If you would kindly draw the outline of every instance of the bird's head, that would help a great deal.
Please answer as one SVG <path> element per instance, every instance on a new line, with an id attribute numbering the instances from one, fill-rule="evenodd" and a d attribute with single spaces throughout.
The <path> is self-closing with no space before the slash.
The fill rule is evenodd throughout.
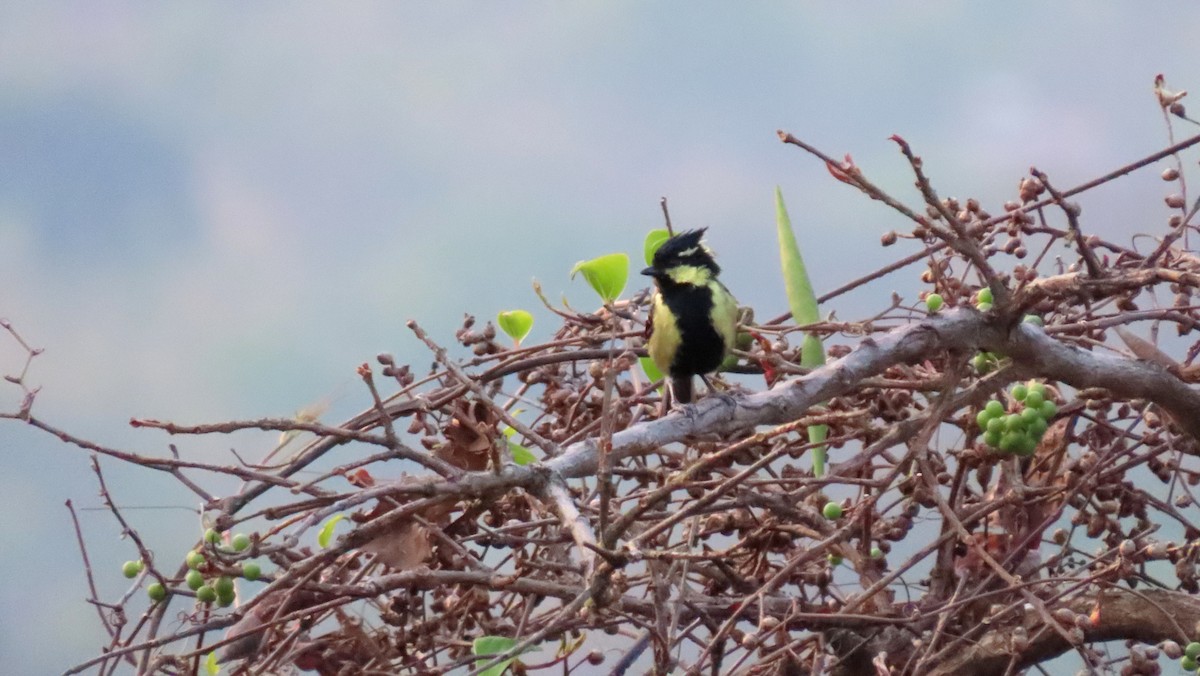
<path id="1" fill-rule="evenodd" d="M 666 240 L 655 253 L 651 266 L 642 270 L 642 274 L 653 277 L 659 281 L 671 281 L 677 283 L 703 284 L 720 273 L 720 268 L 715 261 L 711 251 L 700 241 L 706 229 L 701 228 L 680 233 Z"/>

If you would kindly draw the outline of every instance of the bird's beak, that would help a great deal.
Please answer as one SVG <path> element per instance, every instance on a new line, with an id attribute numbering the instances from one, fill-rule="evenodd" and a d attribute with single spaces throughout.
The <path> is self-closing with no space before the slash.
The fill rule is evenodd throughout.
<path id="1" fill-rule="evenodd" d="M 648 276 L 655 276 L 656 270 L 652 267 L 648 267 L 641 270 L 640 274 Z"/>

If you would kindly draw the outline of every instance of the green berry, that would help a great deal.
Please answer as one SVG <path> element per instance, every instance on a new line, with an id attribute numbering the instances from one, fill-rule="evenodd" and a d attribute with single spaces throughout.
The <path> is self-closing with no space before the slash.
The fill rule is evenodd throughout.
<path id="1" fill-rule="evenodd" d="M 826 519 L 833 520 L 841 518 L 843 511 L 842 506 L 836 502 L 830 501 L 825 504 L 823 508 L 822 513 Z"/>
<path id="2" fill-rule="evenodd" d="M 881 548 L 877 546 L 871 548 L 870 553 L 870 558 L 874 559 L 878 559 L 883 558 L 884 554 Z"/>
<path id="3" fill-rule="evenodd" d="M 156 582 L 147 586 L 146 592 L 151 601 L 156 603 L 165 599 L 167 592 L 165 587 L 160 583 Z"/>
<path id="4" fill-rule="evenodd" d="M 974 367 L 981 375 L 985 375 L 991 371 L 994 365 L 994 362 L 987 353 L 979 353 L 973 358 L 972 363 Z"/>
<path id="5" fill-rule="evenodd" d="M 1184 653 L 1186 656 L 1194 660 L 1200 657 L 1200 642 L 1192 641 L 1185 646 Z"/>
<path id="6" fill-rule="evenodd" d="M 833 554 L 832 553 L 827 555 L 827 559 L 830 565 L 835 567 L 839 565 L 843 562 L 843 558 L 841 555 Z"/>
<path id="7" fill-rule="evenodd" d="M 244 533 L 237 533 L 232 537 L 231 544 L 234 550 L 240 552 L 249 548 L 251 544 L 251 538 Z"/>
<path id="8" fill-rule="evenodd" d="M 985 313 L 991 311 L 992 307 L 993 307 L 992 303 L 978 303 L 975 308 L 980 312 Z"/>
<path id="9" fill-rule="evenodd" d="M 1035 380 L 1031 380 L 1027 382 L 1027 387 L 1030 392 L 1037 392 L 1044 397 L 1046 390 L 1045 384 L 1039 381 Z"/>
<path id="10" fill-rule="evenodd" d="M 1021 437 L 1024 435 L 1014 432 L 1007 432 L 1002 436 L 998 445 L 997 446 L 1001 451 L 1008 452 L 1015 452 L 1020 443 Z"/>
<path id="11" fill-rule="evenodd" d="M 1181 669 L 1187 672 L 1193 672 L 1200 666 L 1195 658 L 1184 656 L 1180 662 Z"/>
<path id="12" fill-rule="evenodd" d="M 1028 389 L 1024 384 L 1016 384 L 1010 389 L 1010 394 L 1014 400 L 1022 401 L 1027 397 Z"/>
<path id="13" fill-rule="evenodd" d="M 1028 433 L 1038 440 L 1040 440 L 1045 433 L 1048 427 L 1047 420 L 1039 414 L 1034 421 L 1030 422 L 1028 428 Z"/>
<path id="14" fill-rule="evenodd" d="M 196 597 L 199 602 L 209 604 L 217 600 L 217 593 L 210 585 L 203 585 L 194 591 L 196 591 Z"/>
<path id="15" fill-rule="evenodd" d="M 990 422 L 995 419 L 985 408 L 977 414 L 976 421 L 981 431 L 986 431 Z"/>
<path id="16" fill-rule="evenodd" d="M 233 578 L 226 576 L 220 576 L 217 580 L 214 586 L 218 599 L 218 604 L 222 607 L 227 607 L 232 604 L 236 596 Z"/>
<path id="17" fill-rule="evenodd" d="M 1027 407 L 1034 409 L 1038 409 L 1045 400 L 1043 393 L 1036 390 L 1031 390 L 1027 395 L 1024 402 Z"/>
<path id="18" fill-rule="evenodd" d="M 204 540 L 206 543 L 215 545 L 221 542 L 221 535 L 216 529 L 208 528 L 204 534 Z"/>
<path id="19" fill-rule="evenodd" d="M 979 290 L 976 295 L 976 301 L 977 305 L 982 303 L 991 304 L 993 303 L 993 294 L 990 288 L 984 287 Z"/>
<path id="20" fill-rule="evenodd" d="M 1028 434 L 1022 434 L 1015 447 L 1015 452 L 1019 455 L 1026 457 L 1032 456 L 1037 450 L 1038 440 L 1032 437 Z"/>
<path id="21" fill-rule="evenodd" d="M 122 571 L 124 576 L 131 579 L 135 577 L 143 570 L 144 566 L 140 560 L 135 561 L 128 561 L 123 564 Z"/>
<path id="22" fill-rule="evenodd" d="M 1005 422 L 1003 418 L 999 417 L 994 417 L 989 420 L 986 432 L 1003 433 Z"/>
<path id="23" fill-rule="evenodd" d="M 1044 321 L 1040 316 L 1032 314 L 1026 314 L 1023 318 L 1023 323 L 1039 326 L 1044 326 Z"/>
<path id="24" fill-rule="evenodd" d="M 193 570 L 198 568 L 205 563 L 205 557 L 199 551 L 192 551 L 187 554 L 186 561 L 187 567 Z"/>
<path id="25" fill-rule="evenodd" d="M 185 578 L 185 581 L 189 589 L 194 591 L 197 590 L 204 585 L 204 577 L 198 570 L 189 570 Z"/>
<path id="26" fill-rule="evenodd" d="M 985 409 L 992 417 L 997 417 L 1002 416 L 1005 412 L 1005 407 L 1000 401 L 992 399 L 986 404 Z"/>
<path id="27" fill-rule="evenodd" d="M 1057 414 L 1058 410 L 1056 404 L 1052 401 L 1047 400 L 1042 403 L 1039 410 L 1042 417 L 1046 420 L 1053 418 Z"/>
<path id="28" fill-rule="evenodd" d="M 234 592 L 234 582 L 232 578 L 228 576 L 220 576 L 214 584 L 214 589 L 217 591 L 218 595 L 232 595 Z"/>
<path id="29" fill-rule="evenodd" d="M 935 313 L 944 305 L 944 299 L 940 294 L 932 293 L 927 295 L 925 300 L 929 313 Z"/>
<path id="30" fill-rule="evenodd" d="M 242 575 L 246 580 L 251 581 L 257 580 L 261 574 L 261 568 L 257 563 L 251 562 L 247 562 L 242 564 Z"/>
<path id="31" fill-rule="evenodd" d="M 1045 421 L 1042 417 L 1039 409 L 1026 408 L 1020 412 L 1021 418 L 1025 425 L 1026 429 L 1030 429 L 1030 427 L 1035 421 L 1040 420 Z"/>
<path id="32" fill-rule="evenodd" d="M 1008 432 L 1023 432 L 1025 428 L 1025 424 L 1020 415 L 1014 413 L 1005 417 L 1005 430 Z"/>
<path id="33" fill-rule="evenodd" d="M 1002 431 L 992 431 L 990 430 L 983 435 L 983 439 L 986 444 L 992 447 L 998 447 L 1002 439 L 1003 433 Z"/>

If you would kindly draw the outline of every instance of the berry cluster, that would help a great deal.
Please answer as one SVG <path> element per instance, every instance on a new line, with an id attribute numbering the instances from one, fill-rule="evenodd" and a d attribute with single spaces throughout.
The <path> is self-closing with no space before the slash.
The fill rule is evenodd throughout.
<path id="1" fill-rule="evenodd" d="M 1045 384 L 1032 380 L 1027 383 L 1014 385 L 1009 392 L 1009 397 L 1019 410 L 1009 411 L 1000 400 L 991 400 L 977 415 L 976 419 L 986 444 L 1003 452 L 1026 456 L 1032 456 L 1048 427 L 1049 421 L 1057 412 L 1057 405 L 1047 397 Z"/>
<path id="2" fill-rule="evenodd" d="M 236 593 L 233 578 L 208 562 L 203 552 L 198 549 L 189 552 L 185 559 L 188 570 L 183 581 L 195 594 L 197 601 L 206 604 L 216 603 L 222 607 L 228 607 L 235 601 Z M 221 547 L 220 551 L 231 553 L 242 553 L 252 545 L 252 539 L 242 532 L 232 536 L 229 547 Z M 249 581 L 257 580 L 262 574 L 260 565 L 252 561 L 247 561 L 241 564 L 241 577 Z M 151 601 L 157 603 L 166 598 L 168 591 L 162 582 L 154 582 L 147 586 L 146 591 Z M 142 560 L 125 562 L 123 572 L 126 577 L 134 577 L 142 571 L 145 565 Z M 216 531 L 210 528 L 204 535 L 204 543 L 215 548 L 221 541 L 221 535 Z"/>

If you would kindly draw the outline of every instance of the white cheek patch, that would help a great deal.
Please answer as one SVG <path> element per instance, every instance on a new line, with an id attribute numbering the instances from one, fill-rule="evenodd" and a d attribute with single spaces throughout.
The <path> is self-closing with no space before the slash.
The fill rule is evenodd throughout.
<path id="1" fill-rule="evenodd" d="M 710 281 L 711 275 L 710 271 L 706 268 L 694 266 L 679 266 L 668 270 L 668 275 L 675 283 L 689 285 L 702 286 Z"/>

